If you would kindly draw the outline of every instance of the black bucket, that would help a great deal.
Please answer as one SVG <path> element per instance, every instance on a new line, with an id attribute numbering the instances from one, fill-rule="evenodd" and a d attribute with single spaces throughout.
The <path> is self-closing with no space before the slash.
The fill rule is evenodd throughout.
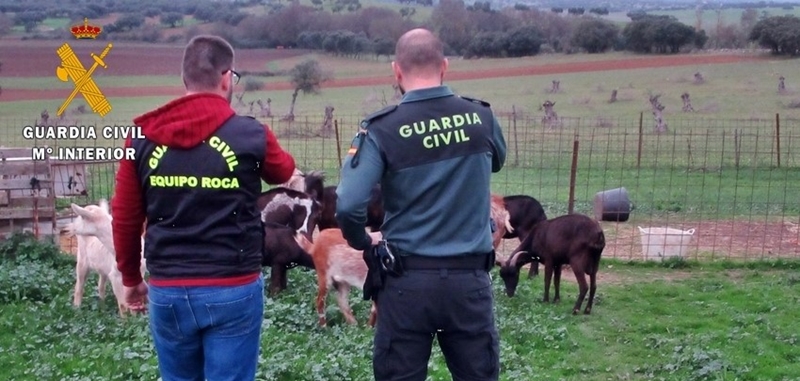
<path id="1" fill-rule="evenodd" d="M 633 206 L 628 197 L 627 190 L 623 187 L 599 192 L 594 196 L 594 211 L 595 219 L 605 221 L 623 222 L 628 220 L 631 210 Z"/>

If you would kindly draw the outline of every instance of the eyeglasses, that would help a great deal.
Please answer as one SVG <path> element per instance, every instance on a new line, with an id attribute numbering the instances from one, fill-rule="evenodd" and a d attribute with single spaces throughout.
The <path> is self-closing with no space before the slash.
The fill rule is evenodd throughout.
<path id="1" fill-rule="evenodd" d="M 231 72 L 233 76 L 233 83 L 234 85 L 238 84 L 241 77 L 241 75 L 237 72 L 232 69 L 230 69 L 225 71 L 221 74 L 226 74 L 227 72 Z"/>

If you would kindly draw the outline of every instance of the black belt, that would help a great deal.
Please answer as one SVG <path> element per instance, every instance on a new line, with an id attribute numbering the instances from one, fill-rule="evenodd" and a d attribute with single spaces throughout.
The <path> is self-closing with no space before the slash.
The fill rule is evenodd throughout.
<path id="1" fill-rule="evenodd" d="M 493 266 L 493 261 L 490 254 L 479 254 L 477 255 L 447 256 L 447 257 L 422 256 L 418 255 L 400 256 L 399 257 L 403 270 L 428 270 L 449 269 L 453 270 L 458 269 L 491 269 L 490 262 Z"/>

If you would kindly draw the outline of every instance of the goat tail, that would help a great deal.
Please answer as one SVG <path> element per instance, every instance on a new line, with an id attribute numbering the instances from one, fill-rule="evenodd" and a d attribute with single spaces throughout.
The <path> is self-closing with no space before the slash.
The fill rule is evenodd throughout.
<path id="1" fill-rule="evenodd" d="M 599 258 L 601 254 L 605 247 L 606 243 L 604 232 L 600 229 L 597 233 L 595 241 L 590 245 L 595 256 Z"/>

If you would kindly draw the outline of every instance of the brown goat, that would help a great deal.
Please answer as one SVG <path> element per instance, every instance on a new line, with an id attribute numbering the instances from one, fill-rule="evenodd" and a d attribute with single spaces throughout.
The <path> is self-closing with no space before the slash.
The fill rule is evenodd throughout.
<path id="1" fill-rule="evenodd" d="M 334 287 L 337 292 L 337 303 L 348 324 L 353 324 L 357 323 L 348 302 L 349 291 L 351 286 L 361 289 L 366 281 L 368 269 L 363 257 L 363 252 L 350 247 L 339 228 L 331 228 L 320 231 L 313 243 L 300 234 L 296 236 L 297 242 L 301 248 L 312 255 L 318 282 L 318 290 L 316 301 L 319 325 L 324 327 L 328 324 L 325 314 L 325 304 L 329 288 Z M 373 301 L 368 324 L 374 327 L 377 317 L 377 310 Z M 380 232 L 372 232 L 370 235 L 374 244 L 378 243 L 382 237 Z"/>
<path id="2" fill-rule="evenodd" d="M 502 196 L 495 194 L 490 194 L 490 216 L 495 226 L 495 230 L 492 234 L 492 240 L 493 248 L 497 249 L 505 235 L 512 233 L 514 230 L 511 225 L 509 212 L 506 208 L 505 202 Z"/>
<path id="3" fill-rule="evenodd" d="M 604 232 L 596 220 L 581 214 L 568 214 L 537 223 L 523 241 L 512 253 L 506 263 L 496 262 L 501 267 L 500 274 L 505 284 L 508 297 L 513 297 L 518 282 L 520 268 L 525 264 L 535 260 L 542 262 L 545 268 L 545 288 L 543 302 L 549 302 L 549 289 L 552 278 L 555 289 L 553 303 L 560 301 L 560 282 L 562 265 L 569 264 L 573 271 L 579 286 L 579 294 L 572 313 L 577 315 L 588 290 L 589 296 L 584 313 L 590 315 L 596 290 L 596 277 L 602 252 L 605 247 Z M 591 279 L 588 286 L 585 277 L 587 273 Z"/>

